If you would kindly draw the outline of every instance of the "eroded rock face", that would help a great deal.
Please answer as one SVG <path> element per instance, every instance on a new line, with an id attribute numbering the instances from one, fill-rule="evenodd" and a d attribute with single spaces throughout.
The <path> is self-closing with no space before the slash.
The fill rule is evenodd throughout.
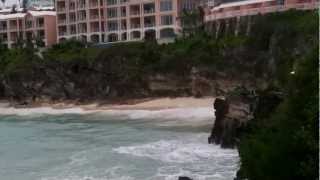
<path id="1" fill-rule="evenodd" d="M 240 138 L 243 134 L 248 133 L 250 124 L 258 119 L 262 117 L 267 117 L 279 104 L 282 100 L 282 94 L 276 91 L 272 90 L 266 90 L 256 93 L 251 92 L 244 88 L 239 88 L 236 93 L 229 94 L 228 96 L 221 98 L 216 98 L 214 103 L 215 115 L 216 118 L 212 130 L 210 137 L 208 139 L 209 144 L 220 144 L 222 148 L 234 148 L 239 144 Z"/>
<path id="2" fill-rule="evenodd" d="M 247 95 L 242 94 L 234 96 L 229 96 L 226 98 L 216 98 L 215 103 L 214 101 L 215 117 L 216 117 L 214 125 L 212 129 L 211 135 L 208 139 L 208 143 L 220 144 L 222 148 L 234 148 L 239 141 L 240 134 L 243 129 L 248 121 L 252 118 L 252 111 L 251 104 L 253 99 Z"/>

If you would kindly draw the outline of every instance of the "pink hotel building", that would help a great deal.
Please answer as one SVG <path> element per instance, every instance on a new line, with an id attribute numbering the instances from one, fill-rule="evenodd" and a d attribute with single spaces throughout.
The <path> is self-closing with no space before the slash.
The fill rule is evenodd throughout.
<path id="1" fill-rule="evenodd" d="M 87 42 L 100 43 L 134 41 L 150 38 L 160 40 L 166 40 L 170 39 L 180 32 L 181 28 L 177 19 L 182 10 L 195 8 L 197 0 L 56 0 L 55 5 L 57 13 L 57 30 L 58 42 L 73 38 Z"/>
<path id="2" fill-rule="evenodd" d="M 56 29 L 56 13 L 52 11 L 29 11 L 26 13 L 21 13 L 23 12 L 18 13 L 8 14 L 0 14 L 0 42 L 8 46 L 9 48 L 14 47 L 19 39 L 26 40 L 28 39 L 33 40 L 39 38 L 41 38 L 44 43 L 44 46 L 49 46 L 57 42 Z"/>
<path id="3" fill-rule="evenodd" d="M 6 11 L 0 11 L 0 42 L 6 44 L 9 48 L 14 47 L 19 39 L 28 39 L 32 40 L 40 38 L 43 40 L 45 46 L 49 46 L 72 38 L 87 42 L 98 43 L 120 42 L 137 41 L 150 38 L 155 39 L 161 42 L 165 42 L 181 32 L 181 24 L 178 19 L 184 9 L 190 10 L 196 8 L 200 5 L 204 6 L 205 12 L 204 21 L 208 24 L 219 24 L 219 20 L 230 19 L 236 17 L 238 19 L 243 16 L 248 16 L 292 9 L 315 9 L 319 7 L 319 0 L 244 0 L 225 3 L 221 0 L 55 0 L 55 5 L 56 11 L 29 11 L 25 13 L 21 11 L 11 14 Z"/>

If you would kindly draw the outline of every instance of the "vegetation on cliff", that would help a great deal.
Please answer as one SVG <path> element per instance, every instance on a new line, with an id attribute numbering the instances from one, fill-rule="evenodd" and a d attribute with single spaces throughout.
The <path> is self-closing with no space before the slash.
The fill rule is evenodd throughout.
<path id="1" fill-rule="evenodd" d="M 306 14 L 303 16 L 294 16 L 287 14 L 278 18 L 270 16 L 273 20 L 270 27 L 262 21 L 258 27 L 263 28 L 264 33 L 273 32 L 271 38 L 278 37 L 277 45 L 272 49 L 276 55 L 274 59 L 278 62 L 274 85 L 278 85 L 276 89 L 283 94 L 283 102 L 274 108 L 271 103 L 279 103 L 267 101 L 259 105 L 263 108 L 255 112 L 255 117 L 246 129 L 246 133 L 242 137 L 239 147 L 241 168 L 237 175 L 241 179 L 257 179 L 262 180 L 277 179 L 281 180 L 286 179 L 318 179 L 319 141 L 319 127 L 318 125 L 319 119 L 318 68 L 318 53 L 319 49 L 318 44 L 318 16 L 315 14 Z M 270 90 L 266 90 L 259 95 L 263 96 L 271 92 Z M 259 44 L 265 41 L 268 36 L 266 35 Z"/>
<path id="2" fill-rule="evenodd" d="M 319 103 L 318 88 L 318 49 L 315 49 L 298 63 L 294 74 L 288 75 L 288 82 L 286 88 L 284 101 L 278 107 L 272 111 L 270 108 L 259 112 L 256 117 L 247 129 L 246 133 L 242 138 L 239 148 L 241 163 L 241 168 L 238 175 L 243 178 L 256 179 L 309 179 L 318 179 L 318 171 L 319 129 L 318 122 L 319 118 L 318 114 L 319 110 L 318 101 Z"/>

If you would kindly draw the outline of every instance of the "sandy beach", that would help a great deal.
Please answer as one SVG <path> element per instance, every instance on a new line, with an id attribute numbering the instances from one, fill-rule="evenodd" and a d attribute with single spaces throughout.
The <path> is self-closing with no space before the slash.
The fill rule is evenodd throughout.
<path id="1" fill-rule="evenodd" d="M 212 97 L 199 98 L 187 97 L 182 97 L 178 98 L 161 98 L 143 101 L 143 102 L 133 104 L 113 105 L 102 105 L 94 104 L 84 105 L 80 105 L 80 107 L 85 109 L 88 110 L 159 110 L 163 109 L 182 108 L 187 108 L 212 107 L 213 101 L 214 103 L 214 98 Z"/>
<path id="2" fill-rule="evenodd" d="M 59 114 L 82 114 L 99 113 L 117 116 L 126 116 L 130 119 L 153 118 L 157 119 L 161 118 L 170 119 L 183 119 L 189 121 L 193 119 L 211 119 L 214 115 L 213 105 L 214 97 L 195 98 L 193 97 L 181 97 L 177 98 L 165 98 L 151 99 L 133 100 L 126 104 L 125 103 L 119 104 L 104 104 L 98 103 L 78 104 L 70 102 L 50 103 L 46 103 L 29 106 L 22 106 L 16 107 L 10 106 L 10 103 L 6 102 L 0 102 L 0 115 L 22 115 L 20 116 L 38 114 L 50 114 L 54 115 Z"/>

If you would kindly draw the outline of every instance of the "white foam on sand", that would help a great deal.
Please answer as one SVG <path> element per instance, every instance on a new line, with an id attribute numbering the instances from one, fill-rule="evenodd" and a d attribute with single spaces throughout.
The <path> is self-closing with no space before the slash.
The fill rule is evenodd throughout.
<path id="1" fill-rule="evenodd" d="M 194 123 L 198 125 L 212 123 L 214 116 L 214 112 L 213 108 L 205 107 L 196 107 L 194 108 L 176 108 L 156 110 L 110 110 L 100 111 L 99 114 L 112 116 L 118 119 L 133 120 L 152 120 L 161 122 L 161 126 L 180 125 L 186 125 Z"/>

